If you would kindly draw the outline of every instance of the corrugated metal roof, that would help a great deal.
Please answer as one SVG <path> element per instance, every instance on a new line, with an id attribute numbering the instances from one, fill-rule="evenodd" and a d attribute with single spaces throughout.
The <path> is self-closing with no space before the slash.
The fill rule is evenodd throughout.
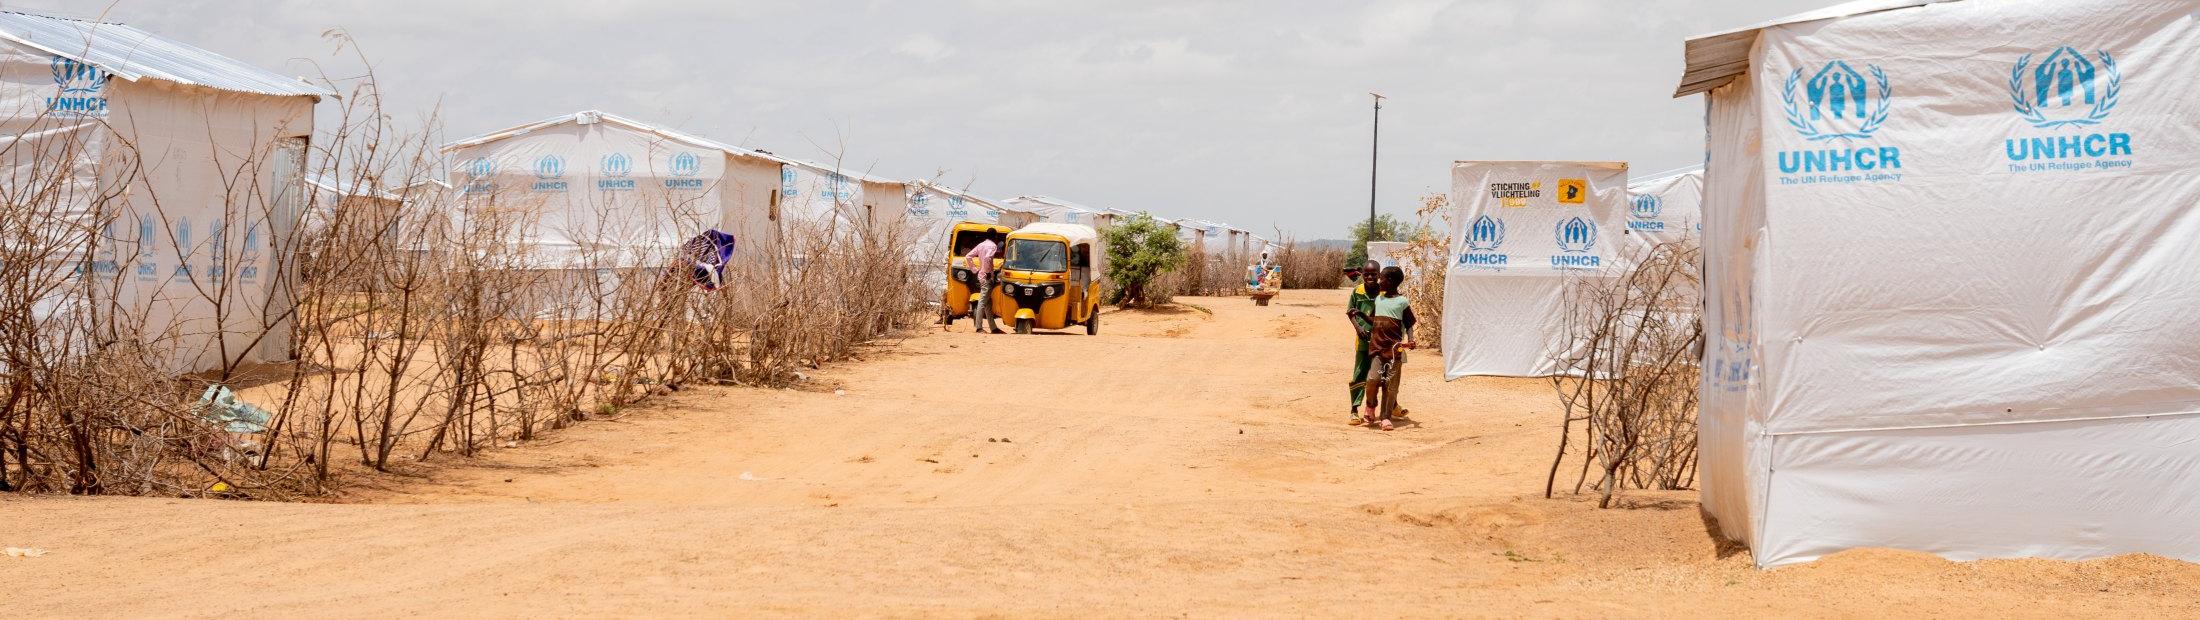
<path id="1" fill-rule="evenodd" d="M 1680 97 L 1709 91 L 1731 81 L 1748 70 L 1750 53 L 1761 30 L 1784 25 L 1859 15 L 1889 10 L 1907 8 L 1951 0 L 1855 0 L 1849 2 L 1736 29 L 1692 37 L 1686 40 L 1684 49 L 1685 63 L 1684 74 L 1673 96 Z"/>
<path id="2" fill-rule="evenodd" d="M 0 12 L 0 38 L 95 66 L 112 75 L 134 82 L 145 78 L 228 91 L 278 96 L 334 97 L 336 93 L 297 78 L 285 76 L 196 47 L 160 37 L 127 25 L 56 17 L 17 12 Z"/>

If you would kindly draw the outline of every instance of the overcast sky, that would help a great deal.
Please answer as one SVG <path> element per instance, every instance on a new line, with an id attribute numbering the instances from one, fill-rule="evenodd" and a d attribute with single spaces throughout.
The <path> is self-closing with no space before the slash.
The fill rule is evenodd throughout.
<path id="1" fill-rule="evenodd" d="M 995 198 L 1042 193 L 1085 204 L 1223 221 L 1269 236 L 1277 228 L 1301 238 L 1336 238 L 1367 213 L 1371 90 L 1383 93 L 1380 209 L 1408 217 L 1421 194 L 1448 191 L 1450 161 L 1468 159 L 1628 160 L 1637 176 L 1701 163 L 1701 99 L 1672 99 L 1685 37 L 1830 5 L 1834 0 L 1176 1 L 971 0 L 927 2 L 800 0 L 118 0 L 106 17 L 285 73 L 354 72 L 357 64 L 334 55 L 324 30 L 347 29 L 376 64 L 390 106 L 412 118 L 440 104 L 445 137 L 456 138 L 593 107 L 733 143 L 816 160 L 842 150 L 848 167 L 897 179 L 935 178 Z M 106 0 L 0 0 L 1 7 L 75 16 L 97 14 Z"/>

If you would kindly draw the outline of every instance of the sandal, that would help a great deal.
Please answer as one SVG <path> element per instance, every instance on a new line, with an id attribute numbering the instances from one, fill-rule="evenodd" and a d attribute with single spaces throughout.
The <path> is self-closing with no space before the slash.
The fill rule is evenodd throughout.
<path id="1" fill-rule="evenodd" d="M 1365 411 L 1361 416 L 1363 424 L 1370 425 L 1375 425 L 1378 421 L 1375 410 L 1371 407 L 1365 409 Z"/>
<path id="2" fill-rule="evenodd" d="M 1384 431 L 1391 431 L 1396 429 L 1390 419 L 1379 420 L 1379 428 Z"/>
<path id="3" fill-rule="evenodd" d="M 1361 426 L 1366 424 L 1366 420 L 1359 416 L 1356 411 L 1351 414 L 1348 421 L 1348 425 L 1353 426 Z"/>

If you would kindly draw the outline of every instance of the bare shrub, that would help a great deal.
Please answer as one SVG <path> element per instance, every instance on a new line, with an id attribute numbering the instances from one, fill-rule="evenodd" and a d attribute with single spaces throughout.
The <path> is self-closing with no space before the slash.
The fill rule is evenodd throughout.
<path id="1" fill-rule="evenodd" d="M 342 85 L 335 122 L 318 133 L 309 154 L 301 140 L 262 140 L 254 153 L 220 153 L 223 222 L 187 251 L 205 256 L 173 281 L 189 285 L 188 303 L 213 309 L 222 338 L 191 362 L 210 371 L 177 376 L 175 343 L 193 336 L 170 322 L 157 324 L 124 295 L 139 248 L 109 231 L 137 203 L 162 222 L 161 197 L 143 188 L 124 192 L 142 172 L 127 139 L 101 149 L 99 182 L 84 182 L 74 166 L 91 152 L 75 132 L 66 140 L 10 141 L 0 147 L 10 163 L 0 184 L 0 398 L 0 490 L 285 498 L 331 491 L 354 460 L 358 471 L 380 471 L 447 453 L 461 456 L 633 404 L 691 381 L 779 386 L 801 380 L 801 370 L 856 356 L 865 343 L 923 320 L 920 281 L 908 259 L 914 233 L 898 222 L 785 222 L 776 240 L 742 239 L 747 254 L 716 291 L 698 289 L 682 262 L 598 231 L 576 254 L 551 256 L 529 239 L 542 205 L 516 196 L 474 195 L 420 180 L 441 176 L 443 164 L 432 129 L 402 130 L 385 112 L 372 68 Z M 211 387 L 253 388 L 270 416 L 263 429 L 240 431 L 198 402 Z M 716 216 L 685 198 L 622 207 L 621 218 L 658 218 L 700 232 Z M 261 248 L 254 235 L 266 235 L 268 287 L 238 288 L 239 268 Z M 256 182 L 306 168 L 324 191 Z M 297 362 L 252 367 L 249 352 L 280 348 Z M 357 50 L 342 33 L 331 33 L 342 49 Z M 612 221 L 608 204 L 595 221 Z"/>
<path id="2" fill-rule="evenodd" d="M 1546 483 L 1546 497 L 1553 495 L 1559 471 L 1571 448 L 1582 467 L 1573 492 L 1581 493 L 1593 468 L 1598 474 L 1592 488 L 1601 494 L 1600 507 L 1609 507 L 1614 493 L 1622 489 L 1683 489 L 1692 486 L 1695 475 L 1695 423 L 1702 329 L 1699 309 L 1700 249 L 1691 242 L 1659 244 L 1625 260 L 1616 273 L 1577 277 L 1565 285 L 1561 323 L 1553 348 L 1560 373 L 1551 378 L 1560 398 L 1564 417 L 1560 444 Z M 1579 447 L 1572 447 L 1577 423 L 1580 427 Z"/>
<path id="3" fill-rule="evenodd" d="M 1448 194 L 1438 193 L 1422 196 L 1422 205 L 1416 212 L 1418 223 L 1408 237 L 1399 262 L 1408 277 L 1404 288 L 1407 296 L 1415 300 L 1416 338 L 1426 348 L 1439 351 L 1442 346 L 1442 313 L 1450 251 L 1451 210 Z"/>
<path id="4" fill-rule="evenodd" d="M 303 141 L 255 135 L 251 150 L 205 143 L 209 150 L 172 159 L 213 162 L 204 183 L 220 192 L 210 203 L 189 205 L 204 228 L 183 230 L 164 191 L 168 180 L 149 176 L 137 147 L 145 136 L 96 116 L 15 114 L 10 139 L 0 146 L 0 381 L 8 391 L 0 406 L 0 489 L 33 492 L 176 494 L 252 486 L 283 495 L 296 470 L 270 469 L 264 461 L 267 434 L 222 422 L 196 401 L 207 385 L 241 379 L 241 368 L 290 317 L 278 309 L 286 294 L 279 286 L 258 286 L 257 241 L 297 195 L 279 183 L 302 156 Z M 173 258 L 172 270 L 156 269 L 160 258 Z M 212 368 L 206 373 L 178 376 L 190 368 Z M 288 268 L 277 258 L 267 269 Z M 208 110 L 210 125 L 221 112 Z"/>
<path id="5" fill-rule="evenodd" d="M 829 218 L 818 222 L 792 218 L 782 222 L 782 235 L 765 260 L 745 264 L 725 291 L 697 299 L 691 309 L 700 332 L 689 349 L 687 371 L 699 380 L 728 384 L 781 386 L 800 381 L 801 371 L 852 357 L 863 344 L 898 330 L 929 322 L 931 315 L 925 312 L 926 290 L 908 258 L 916 241 L 913 229 L 899 222 L 851 222 Z"/>
<path id="6" fill-rule="evenodd" d="M 1347 253 L 1343 248 L 1319 247 L 1293 239 L 1279 232 L 1281 250 L 1272 257 L 1283 270 L 1284 289 L 1336 289 L 1344 286 L 1347 281 L 1343 274 Z"/>

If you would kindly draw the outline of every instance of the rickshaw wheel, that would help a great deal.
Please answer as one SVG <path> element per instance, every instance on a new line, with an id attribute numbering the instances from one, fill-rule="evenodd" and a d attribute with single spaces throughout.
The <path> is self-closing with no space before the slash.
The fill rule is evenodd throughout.
<path id="1" fill-rule="evenodd" d="M 1097 335 L 1098 331 L 1099 315 L 1096 309 L 1093 315 L 1089 317 L 1085 324 L 1085 330 L 1087 335 Z"/>
<path id="2" fill-rule="evenodd" d="M 1015 333 L 1028 335 L 1032 333 L 1033 329 L 1033 320 L 1027 318 L 1023 319 L 1017 319 L 1015 326 Z"/>

